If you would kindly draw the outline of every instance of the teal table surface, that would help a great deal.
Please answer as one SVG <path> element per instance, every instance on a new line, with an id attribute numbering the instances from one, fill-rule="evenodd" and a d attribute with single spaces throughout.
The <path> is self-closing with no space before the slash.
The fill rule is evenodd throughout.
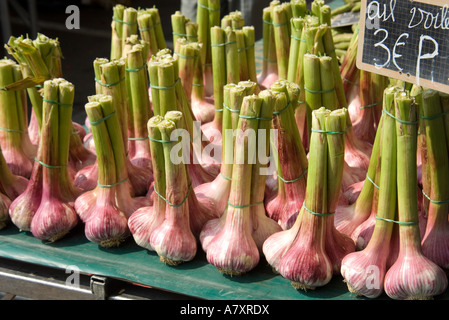
<path id="1" fill-rule="evenodd" d="M 163 264 L 156 254 L 138 246 L 130 236 L 119 248 L 104 249 L 86 239 L 83 232 L 83 226 L 79 225 L 64 238 L 54 243 L 46 243 L 34 238 L 29 232 L 21 232 L 14 226 L 10 226 L 0 231 L 0 257 L 64 270 L 71 266 L 76 266 L 81 273 L 99 275 L 183 294 L 197 298 L 216 300 L 320 300 L 324 299 L 337 300 L 362 300 L 349 292 L 341 276 L 334 276 L 330 283 L 325 286 L 305 292 L 294 289 L 288 280 L 279 275 L 274 273 L 264 258 L 261 258 L 259 265 L 249 273 L 238 277 L 230 277 L 222 274 L 212 265 L 208 264 L 203 251 L 200 248 L 195 259 L 175 267 Z M 390 299 L 384 295 L 379 299 Z M 448 298 L 446 294 L 439 298 Z"/>

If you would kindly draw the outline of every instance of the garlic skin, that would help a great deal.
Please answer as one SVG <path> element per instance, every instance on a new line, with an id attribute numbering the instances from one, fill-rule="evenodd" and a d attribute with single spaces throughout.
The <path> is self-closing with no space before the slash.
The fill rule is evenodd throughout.
<path id="1" fill-rule="evenodd" d="M 277 223 L 266 215 L 266 212 L 263 204 L 260 204 L 250 207 L 250 216 L 251 214 L 250 223 L 250 228 L 252 237 L 256 244 L 261 254 L 263 252 L 262 248 L 265 241 L 269 237 L 273 234 L 281 231 L 282 227 Z"/>
<path id="2" fill-rule="evenodd" d="M 18 196 L 15 200 L 13 200 L 9 208 L 9 215 L 14 225 L 21 231 L 30 231 L 31 227 L 31 222 L 40 205 L 42 194 L 42 182 L 43 166 L 36 162 L 28 184 L 24 192 Z"/>
<path id="3" fill-rule="evenodd" d="M 119 246 L 129 235 L 127 219 L 125 215 L 115 204 L 110 201 L 104 201 L 100 199 L 95 208 L 95 213 L 90 215 L 85 222 L 85 234 L 88 240 L 106 248 L 115 247 Z"/>
<path id="4" fill-rule="evenodd" d="M 330 282 L 333 274 L 333 266 L 325 250 L 325 220 L 321 217 L 313 216 L 308 213 L 302 215 L 301 227 L 297 236 L 291 246 L 280 259 L 278 267 L 279 273 L 285 278 L 291 281 L 292 286 L 297 289 L 308 290 L 323 286 Z"/>
<path id="5" fill-rule="evenodd" d="M 445 292 L 448 284 L 447 276 L 443 270 L 437 265 L 425 257 L 420 251 L 415 248 L 409 248 L 409 250 L 402 250 L 393 266 L 386 272 L 384 283 L 384 290 L 389 297 L 396 300 L 430 300 L 434 297 Z"/>
<path id="6" fill-rule="evenodd" d="M 372 250 L 365 248 L 364 250 L 351 253 L 344 257 L 341 264 L 341 274 L 348 286 L 350 292 L 360 296 L 364 296 L 370 298 L 375 298 L 380 296 L 383 292 L 383 281 L 386 270 L 386 256 L 385 251 L 388 251 L 388 246 L 384 246 L 373 248 Z"/>
<path id="7" fill-rule="evenodd" d="M 31 222 L 30 229 L 34 237 L 39 238 L 37 239 L 54 242 L 62 238 L 72 229 L 78 224 L 78 218 L 73 208 L 66 203 L 63 202 L 57 197 L 48 196 L 43 198 L 38 209 L 34 215 Z"/>
<path id="8" fill-rule="evenodd" d="M 206 257 L 208 262 L 216 267 L 222 273 L 232 276 L 237 276 L 248 272 L 254 268 L 259 262 L 259 252 L 256 244 L 251 235 L 249 227 L 249 212 L 229 212 L 232 211 L 249 211 L 249 208 L 228 208 L 225 222 L 222 229 L 211 240 L 207 246 Z"/>
<path id="9" fill-rule="evenodd" d="M 185 226 L 189 226 L 189 219 L 188 204 L 185 204 L 180 207 L 176 208 L 171 207 L 166 209 L 166 213 L 165 218 L 161 225 L 152 232 L 150 238 L 150 245 L 156 251 L 159 256 L 161 261 L 170 265 L 177 265 L 184 262 L 190 261 L 195 257 L 197 250 L 196 240 L 191 230 Z M 172 211 L 172 213 L 168 212 L 167 211 Z"/>
<path id="10" fill-rule="evenodd" d="M 333 266 L 334 274 L 340 274 L 341 262 L 344 257 L 350 253 L 355 251 L 355 244 L 352 239 L 348 236 L 340 232 L 335 228 L 333 216 L 329 216 L 331 217 L 327 217 L 328 221 L 326 221 L 326 231 L 325 250 Z"/>
<path id="11" fill-rule="evenodd" d="M 195 194 L 200 197 L 204 197 L 209 199 L 213 202 L 216 212 L 221 216 L 225 210 L 227 205 L 227 202 L 229 198 L 229 194 L 231 189 L 231 181 L 227 180 L 220 173 L 213 181 L 199 185 L 194 190 Z"/>
<path id="12" fill-rule="evenodd" d="M 79 170 L 76 174 L 74 178 L 74 182 L 75 186 L 81 189 L 86 191 L 88 190 L 92 190 L 97 186 L 98 174 L 98 164 L 96 163 L 91 165 L 90 165 L 83 168 Z"/>
<path id="13" fill-rule="evenodd" d="M 150 251 L 155 251 L 150 242 L 151 235 L 154 230 L 161 225 L 164 220 L 164 211 L 158 210 L 158 208 L 154 206 L 149 206 L 140 208 L 131 215 L 128 220 L 128 226 L 133 237 L 135 241 L 139 246 L 144 248 Z"/>
<path id="14" fill-rule="evenodd" d="M 83 222 L 86 222 L 94 210 L 96 205 L 96 201 L 98 194 L 99 188 L 95 188 L 95 189 L 85 192 L 78 197 L 75 201 L 74 204 L 74 208 L 80 218 Z"/>
<path id="15" fill-rule="evenodd" d="M 262 251 L 267 261 L 270 265 L 275 273 L 279 273 L 278 269 L 280 260 L 285 253 L 290 247 L 294 241 L 298 233 L 300 228 L 301 216 L 298 217 L 295 223 L 290 229 L 284 230 L 274 233 L 265 240 L 262 247 Z M 301 209 L 300 215 L 302 215 L 304 209 Z"/>
<path id="16" fill-rule="evenodd" d="M 447 219 L 447 215 L 439 214 L 441 215 L 432 214 L 432 212 L 429 212 L 427 222 L 427 226 L 425 230 L 425 234 L 421 242 L 423 254 L 432 261 L 447 271 L 449 268 L 449 222 Z M 429 206 L 432 211 L 435 206 Z"/>
<path id="17" fill-rule="evenodd" d="M 224 212 L 221 216 L 220 218 L 212 219 L 205 223 L 203 227 L 199 236 L 199 238 L 202 248 L 205 253 L 208 249 L 210 244 L 214 238 L 223 228 L 226 221 L 226 212 Z"/>

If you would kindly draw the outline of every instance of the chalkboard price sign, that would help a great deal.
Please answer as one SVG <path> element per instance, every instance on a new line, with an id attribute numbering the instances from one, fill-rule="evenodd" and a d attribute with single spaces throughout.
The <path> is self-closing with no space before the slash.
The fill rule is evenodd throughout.
<path id="1" fill-rule="evenodd" d="M 359 38 L 357 60 L 358 68 L 387 76 L 444 92 L 449 93 L 449 7 L 448 0 L 361 0 L 361 15 L 359 29 Z"/>

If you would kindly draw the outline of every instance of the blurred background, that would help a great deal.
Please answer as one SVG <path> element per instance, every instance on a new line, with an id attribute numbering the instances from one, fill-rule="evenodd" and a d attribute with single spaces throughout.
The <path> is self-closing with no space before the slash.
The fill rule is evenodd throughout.
<path id="1" fill-rule="evenodd" d="M 24 35 L 34 39 L 39 32 L 51 38 L 58 38 L 60 43 L 63 55 L 63 75 L 65 79 L 73 83 L 76 91 L 74 105 L 73 120 L 79 123 L 84 123 L 85 117 L 84 105 L 87 101 L 87 96 L 95 93 L 93 62 L 96 58 L 109 57 L 110 53 L 112 10 L 112 7 L 118 3 L 135 8 L 147 8 L 155 6 L 159 11 L 168 48 L 172 48 L 172 38 L 171 15 L 178 10 L 196 22 L 196 8 L 197 0 L 115 0 L 74 0 L 70 1 L 56 0 L 0 0 L 0 8 L 2 55 L 7 56 L 4 46 L 11 35 L 17 37 Z M 221 16 L 236 10 L 242 11 L 246 25 L 254 25 L 256 32 L 256 39 L 262 38 L 262 9 L 269 5 L 270 0 L 221 0 Z M 66 19 L 71 15 L 65 11 L 69 5 L 77 5 L 80 10 L 80 29 L 66 29 Z"/>

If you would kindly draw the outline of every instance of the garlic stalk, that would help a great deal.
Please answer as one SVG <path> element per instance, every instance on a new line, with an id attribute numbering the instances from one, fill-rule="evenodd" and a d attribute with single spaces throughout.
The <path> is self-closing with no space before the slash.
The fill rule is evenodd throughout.
<path id="1" fill-rule="evenodd" d="M 68 148 L 71 131 L 71 123 L 72 107 L 74 96 L 74 85 L 62 79 L 47 80 L 44 85 L 43 123 L 39 148 L 39 159 L 35 158 L 42 166 L 42 195 L 39 206 L 31 219 L 30 230 L 36 238 L 52 242 L 56 241 L 63 237 L 78 224 L 78 218 L 73 207 L 73 201 L 82 191 L 74 188 L 72 181 L 68 175 Z"/>
<path id="2" fill-rule="evenodd" d="M 341 273 L 347 284 L 349 290 L 357 295 L 362 295 L 371 298 L 378 297 L 383 291 L 383 282 L 387 267 L 387 261 L 390 250 L 390 245 L 393 229 L 393 225 L 390 220 L 395 220 L 395 216 L 397 205 L 397 178 L 396 121 L 393 117 L 395 113 L 394 98 L 393 101 L 384 102 L 383 108 L 388 116 L 384 116 L 382 127 L 381 158 L 380 171 L 379 194 L 378 205 L 377 205 L 375 226 L 367 244 L 362 250 L 351 253 L 344 257 L 341 268 Z M 394 90 L 393 88 L 386 91 Z"/>
<path id="3" fill-rule="evenodd" d="M 251 234 L 250 223 L 251 218 L 250 207 L 258 204 L 251 204 L 251 195 L 249 191 L 251 187 L 252 158 L 256 156 L 255 141 L 250 138 L 251 134 L 258 128 L 259 116 L 262 99 L 254 95 L 245 97 L 242 104 L 234 150 L 235 156 L 233 166 L 231 188 L 227 208 L 221 218 L 210 220 L 204 227 L 200 235 L 200 240 L 208 262 L 215 266 L 221 272 L 230 275 L 240 275 L 250 271 L 259 263 L 259 252 L 256 244 Z M 215 227 L 210 228 L 211 224 Z"/>
<path id="4" fill-rule="evenodd" d="M 152 232 L 163 222 L 165 215 L 166 202 L 161 198 L 166 196 L 166 188 L 165 163 L 163 149 L 162 139 L 160 130 L 158 126 L 165 119 L 160 116 L 154 116 L 148 120 L 148 124 L 147 124 L 150 142 L 151 156 L 154 180 L 154 184 L 153 189 L 158 191 L 161 196 L 159 196 L 154 192 L 152 192 L 152 198 L 153 202 L 151 205 L 142 207 L 138 209 L 129 217 L 128 224 L 131 234 L 138 245 L 151 251 L 155 249 L 151 246 L 150 239 Z"/>
<path id="5" fill-rule="evenodd" d="M 166 200 L 165 218 L 161 224 L 151 233 L 150 239 L 150 243 L 163 262 L 171 265 L 175 265 L 192 260 L 195 257 L 197 249 L 196 240 L 190 228 L 188 198 L 192 186 L 188 185 L 187 172 L 183 163 L 176 164 L 171 161 L 170 155 L 175 143 L 171 141 L 171 134 L 176 128 L 175 124 L 169 120 L 163 120 L 158 125 L 161 135 L 162 141 L 167 141 L 163 144 L 165 164 L 166 182 L 165 202 Z"/>
<path id="6" fill-rule="evenodd" d="M 399 254 L 395 262 L 388 270 L 385 276 L 384 285 L 386 294 L 393 299 L 410 300 L 427 300 L 446 291 L 448 282 L 445 272 L 436 264 L 424 256 L 421 246 L 418 211 L 417 192 L 417 163 L 416 159 L 417 149 L 417 112 L 415 103 L 404 91 L 395 96 L 395 105 L 396 117 L 401 120 L 396 122 L 397 150 L 398 211 L 399 217 L 399 239 L 400 243 Z"/>

